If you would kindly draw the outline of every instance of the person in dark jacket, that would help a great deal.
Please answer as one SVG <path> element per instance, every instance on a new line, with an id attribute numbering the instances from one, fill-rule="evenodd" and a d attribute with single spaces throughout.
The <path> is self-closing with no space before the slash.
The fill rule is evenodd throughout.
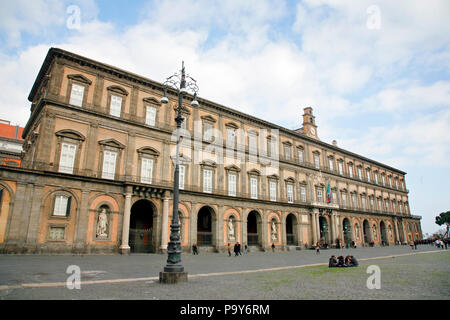
<path id="1" fill-rule="evenodd" d="M 344 257 L 342 256 L 340 256 L 336 259 L 338 259 L 338 265 L 336 266 L 340 267 L 344 267 L 345 266 Z"/>
<path id="2" fill-rule="evenodd" d="M 192 247 L 193 253 L 194 255 L 198 255 L 198 249 L 196 244 L 193 244 Z"/>
<path id="3" fill-rule="evenodd" d="M 337 267 L 338 265 L 338 261 L 334 255 L 333 254 L 329 260 L 329 267 Z"/>

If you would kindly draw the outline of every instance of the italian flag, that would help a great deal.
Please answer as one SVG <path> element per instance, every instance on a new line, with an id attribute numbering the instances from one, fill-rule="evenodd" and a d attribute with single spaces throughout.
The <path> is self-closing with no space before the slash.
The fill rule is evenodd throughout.
<path id="1" fill-rule="evenodd" d="M 327 192 L 327 203 L 331 203 L 331 196 L 330 183 L 328 183 Z"/>

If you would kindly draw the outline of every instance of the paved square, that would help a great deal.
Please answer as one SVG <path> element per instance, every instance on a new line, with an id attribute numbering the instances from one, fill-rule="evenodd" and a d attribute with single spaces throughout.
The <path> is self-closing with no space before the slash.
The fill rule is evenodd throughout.
<path id="1" fill-rule="evenodd" d="M 165 265 L 166 255 L 133 255 L 129 256 L 113 255 L 52 255 L 46 256 L 24 255 L 0 255 L 0 299 L 145 299 L 156 300 L 179 299 L 197 300 L 234 299 L 285 299 L 289 300 L 312 299 L 450 299 L 449 273 L 450 269 L 450 251 L 435 248 L 428 245 L 420 245 L 416 251 L 407 246 L 395 246 L 379 248 L 367 248 L 322 250 L 319 255 L 313 250 L 278 252 L 257 252 L 237 257 L 214 253 L 200 253 L 200 255 L 182 254 L 183 264 L 189 275 L 188 284 L 166 285 L 158 283 L 158 275 Z M 332 255 L 349 255 L 354 255 L 360 262 L 359 268 L 328 268 L 328 258 Z M 66 286 L 66 281 L 69 276 L 66 272 L 69 265 L 79 266 L 81 271 L 81 289 L 69 290 Z M 381 289 L 367 289 L 367 279 L 372 275 L 366 272 L 369 265 L 377 265 L 381 272 Z"/>

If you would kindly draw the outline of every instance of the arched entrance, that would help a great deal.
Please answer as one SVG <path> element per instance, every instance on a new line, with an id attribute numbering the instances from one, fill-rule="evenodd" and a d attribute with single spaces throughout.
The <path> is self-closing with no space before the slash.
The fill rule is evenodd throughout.
<path id="1" fill-rule="evenodd" d="M 344 245 L 347 247 L 345 248 L 349 248 L 353 239 L 352 238 L 352 230 L 350 222 L 348 218 L 345 218 L 343 221 L 343 227 L 344 241 Z"/>
<path id="2" fill-rule="evenodd" d="M 385 246 L 389 245 L 389 241 L 388 240 L 386 226 L 384 222 L 382 220 L 380 223 L 381 241 L 381 245 Z"/>
<path id="3" fill-rule="evenodd" d="M 247 242 L 248 246 L 256 246 L 260 245 L 260 241 L 261 237 L 259 236 L 260 232 L 261 224 L 261 219 L 260 215 L 257 211 L 253 210 L 248 214 L 247 219 Z"/>
<path id="4" fill-rule="evenodd" d="M 328 229 L 328 223 L 326 218 L 322 216 L 319 217 L 320 233 L 320 240 L 321 244 L 329 244 Z"/>
<path id="5" fill-rule="evenodd" d="M 296 232 L 297 220 L 294 214 L 290 214 L 289 213 L 286 219 L 286 239 L 287 245 L 297 245 L 297 237 Z"/>
<path id="6" fill-rule="evenodd" d="M 214 242 L 214 230 L 215 228 L 213 224 L 213 219 L 215 214 L 213 209 L 208 206 L 204 206 L 199 210 L 197 218 L 197 246 L 212 246 Z"/>
<path id="7" fill-rule="evenodd" d="M 156 217 L 156 212 L 152 203 L 147 200 L 143 199 L 135 202 L 131 209 L 130 221 L 129 240 L 130 252 L 135 253 L 146 253 L 155 252 L 155 249 L 153 233 L 154 220 Z"/>
<path id="8" fill-rule="evenodd" d="M 371 240 L 370 233 L 370 226 L 367 220 L 364 220 L 363 225 L 364 243 L 369 244 Z"/>

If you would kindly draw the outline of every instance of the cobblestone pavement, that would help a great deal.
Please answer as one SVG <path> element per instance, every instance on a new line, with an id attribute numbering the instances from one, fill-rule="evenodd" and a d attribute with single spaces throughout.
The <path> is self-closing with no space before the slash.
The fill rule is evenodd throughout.
<path id="1" fill-rule="evenodd" d="M 0 299 L 147 299 L 154 300 L 179 299 L 198 300 L 231 299 L 235 300 L 246 299 L 296 299 L 449 299 L 450 295 L 450 250 L 438 249 L 428 245 L 420 245 L 416 251 L 407 246 L 395 246 L 380 248 L 367 248 L 322 250 L 319 255 L 313 250 L 275 252 L 256 252 L 237 257 L 214 253 L 201 253 L 197 256 L 182 254 L 183 264 L 190 277 L 188 283 L 173 285 L 158 284 L 158 276 L 166 262 L 167 256 L 158 254 L 125 256 L 117 255 L 0 255 Z M 81 289 L 68 290 L 63 284 L 45 287 L 46 283 L 65 282 L 69 276 L 66 272 L 68 265 L 78 265 L 81 270 Z M 353 254 L 360 262 L 360 268 L 328 268 L 327 264 L 329 256 Z M 381 289 L 369 290 L 366 285 L 369 275 L 366 271 L 369 265 L 378 265 L 381 272 Z M 130 279 L 132 278 L 148 278 L 135 281 L 118 282 L 118 279 Z M 272 268 L 279 270 L 251 271 Z M 283 268 L 291 266 L 305 266 L 300 268 Z M 87 284 L 87 281 L 97 281 L 97 284 Z M 32 284 L 25 289 L 22 284 Z M 109 284 L 108 280 L 116 281 Z M 387 258 L 377 257 L 395 256 Z M 213 273 L 217 275 L 204 275 Z"/>

